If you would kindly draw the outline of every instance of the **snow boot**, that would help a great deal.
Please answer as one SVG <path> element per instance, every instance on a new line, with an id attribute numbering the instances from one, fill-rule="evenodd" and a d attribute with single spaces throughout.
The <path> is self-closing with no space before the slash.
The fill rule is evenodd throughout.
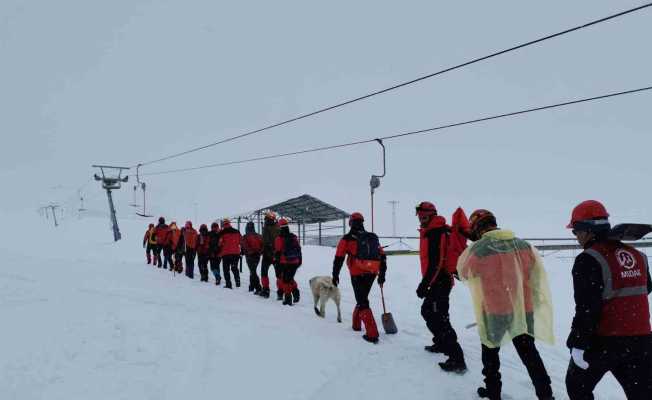
<path id="1" fill-rule="evenodd" d="M 435 343 L 432 343 L 434 344 L 428 346 L 424 346 L 424 350 L 428 352 L 435 353 L 444 353 L 444 351 L 440 346 Z"/>
<path id="2" fill-rule="evenodd" d="M 353 311 L 352 320 L 352 329 L 355 331 L 361 331 L 361 321 L 359 313 L 359 308 L 360 307 L 356 306 Z"/>
<path id="3" fill-rule="evenodd" d="M 377 337 L 370 337 L 366 334 L 362 336 L 363 339 L 368 342 L 373 344 L 377 344 L 379 342 L 379 338 Z"/>
<path id="4" fill-rule="evenodd" d="M 373 343 L 377 342 L 379 334 L 375 320 L 372 312 L 370 308 L 366 308 L 359 311 L 359 317 L 364 324 L 366 333 L 363 337 L 366 341 Z"/>
<path id="5" fill-rule="evenodd" d="M 152 260 L 151 255 L 147 254 L 147 264 L 151 264 Z"/>
<path id="6" fill-rule="evenodd" d="M 293 302 L 296 303 L 298 303 L 300 300 L 300 293 L 298 288 L 294 288 L 292 291 Z"/>
<path id="7" fill-rule="evenodd" d="M 255 287 L 253 293 L 255 295 L 256 295 L 260 296 L 262 291 L 262 288 L 258 287 Z"/>
<path id="8" fill-rule="evenodd" d="M 219 286 L 221 282 L 221 278 L 216 278 L 216 285 Z"/>
<path id="9" fill-rule="evenodd" d="M 451 357 L 447 361 L 438 363 L 441 369 L 447 372 L 451 372 L 459 374 L 463 374 L 467 371 L 467 367 L 464 360 L 460 359 L 456 360 Z"/>
<path id="10" fill-rule="evenodd" d="M 283 300 L 283 294 L 282 290 L 277 290 L 277 298 L 276 300 L 278 301 Z"/>
<path id="11" fill-rule="evenodd" d="M 293 306 L 292 298 L 292 294 L 290 293 L 288 293 L 284 295 L 283 305 Z"/>
<path id="12" fill-rule="evenodd" d="M 270 289 L 268 288 L 263 288 L 261 291 L 260 296 L 264 298 L 269 298 L 270 296 Z"/>
<path id="13" fill-rule="evenodd" d="M 477 390 L 477 393 L 480 398 L 485 398 L 491 400 L 501 400 L 501 394 L 499 393 L 491 393 L 487 388 L 483 387 L 479 387 Z"/>
<path id="14" fill-rule="evenodd" d="M 248 292 L 254 292 L 254 288 L 253 285 L 250 284 L 248 287 Z"/>
<path id="15" fill-rule="evenodd" d="M 225 284 L 224 288 L 231 289 L 233 289 L 231 281 L 226 281 Z"/>

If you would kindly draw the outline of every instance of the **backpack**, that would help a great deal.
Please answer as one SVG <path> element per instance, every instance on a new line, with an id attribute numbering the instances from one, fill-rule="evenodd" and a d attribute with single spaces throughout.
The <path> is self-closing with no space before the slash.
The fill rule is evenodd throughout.
<path id="1" fill-rule="evenodd" d="M 378 236 L 376 234 L 369 232 L 363 231 L 356 234 L 357 252 L 355 259 L 356 267 L 366 272 L 374 273 L 378 273 L 380 268 L 381 260 L 380 244 Z"/>
<path id="2" fill-rule="evenodd" d="M 469 227 L 469 222 L 462 208 L 458 208 L 452 216 L 450 233 L 443 234 L 441 237 L 440 246 L 440 261 L 439 266 L 445 268 L 450 274 L 457 274 L 457 263 L 459 258 L 466 248 L 467 246 L 467 239 L 460 231 L 468 231 Z"/>
<path id="3" fill-rule="evenodd" d="M 300 264 L 302 255 L 301 248 L 297 236 L 293 234 L 289 234 L 291 235 L 284 237 L 284 243 L 283 254 L 286 263 L 291 264 Z"/>

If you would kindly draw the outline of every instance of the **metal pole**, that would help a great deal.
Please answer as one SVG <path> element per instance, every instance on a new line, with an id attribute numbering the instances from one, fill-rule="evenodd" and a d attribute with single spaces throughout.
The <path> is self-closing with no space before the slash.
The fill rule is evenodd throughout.
<path id="1" fill-rule="evenodd" d="M 112 197 L 112 193 L 110 189 L 106 189 L 109 205 L 114 236 L 114 241 L 117 241 L 121 239 L 121 235 L 119 229 L 116 214 Z"/>
<path id="2" fill-rule="evenodd" d="M 318 243 L 321 247 L 322 243 L 322 224 L 320 221 L 318 224 L 319 237 L 318 238 Z"/>
<path id="3" fill-rule="evenodd" d="M 392 236 L 396 236 L 397 235 L 396 230 L 396 209 L 399 202 L 400 201 L 394 200 L 389 201 L 389 202 L 392 206 L 392 227 L 393 225 L 392 233 L 393 231 Z"/>
<path id="4" fill-rule="evenodd" d="M 374 227 L 374 191 L 372 187 L 370 196 L 371 198 L 371 232 L 375 232 Z"/>
<path id="5" fill-rule="evenodd" d="M 51 208 L 54 221 L 55 227 L 58 227 L 58 223 L 56 218 L 55 207 L 56 206 L 50 206 L 50 208 Z"/>
<path id="6" fill-rule="evenodd" d="M 343 226 L 342 224 L 343 230 L 343 235 L 347 234 L 346 233 L 346 218 L 343 218 Z"/>

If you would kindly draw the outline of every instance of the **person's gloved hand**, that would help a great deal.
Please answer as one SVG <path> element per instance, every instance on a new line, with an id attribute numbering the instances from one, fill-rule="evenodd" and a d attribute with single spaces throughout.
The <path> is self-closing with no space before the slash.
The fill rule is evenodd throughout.
<path id="1" fill-rule="evenodd" d="M 334 286 L 337 287 L 339 283 L 339 276 L 337 275 L 333 275 L 332 277 L 332 281 Z"/>
<path id="2" fill-rule="evenodd" d="M 378 284 L 381 286 L 383 286 L 385 282 L 385 275 L 383 274 L 379 274 L 378 279 Z"/>
<path id="3" fill-rule="evenodd" d="M 416 293 L 419 298 L 425 298 L 427 295 L 429 290 L 429 286 L 425 280 L 422 280 L 422 281 L 419 285 L 416 290 Z"/>
<path id="4" fill-rule="evenodd" d="M 573 348 L 572 348 L 571 352 L 571 356 L 574 364 L 579 368 L 584 370 L 588 369 L 589 365 L 588 362 L 585 361 L 584 356 L 585 351 L 581 349 Z"/>

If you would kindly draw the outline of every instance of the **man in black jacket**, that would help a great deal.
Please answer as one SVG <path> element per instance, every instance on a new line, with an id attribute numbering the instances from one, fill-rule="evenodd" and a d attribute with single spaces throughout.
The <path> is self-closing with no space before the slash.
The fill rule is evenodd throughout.
<path id="1" fill-rule="evenodd" d="M 650 316 L 647 296 L 652 290 L 652 282 L 645 255 L 619 241 L 608 239 L 610 228 L 607 210 L 597 201 L 590 200 L 579 204 L 573 211 L 572 219 L 569 225 L 580 244 L 585 250 L 575 260 L 572 271 L 576 311 L 567 343 L 572 355 L 566 378 L 567 391 L 571 400 L 593 399 L 593 389 L 607 372 L 611 372 L 624 389 L 628 400 L 652 399 L 652 335 L 650 331 Z"/>

